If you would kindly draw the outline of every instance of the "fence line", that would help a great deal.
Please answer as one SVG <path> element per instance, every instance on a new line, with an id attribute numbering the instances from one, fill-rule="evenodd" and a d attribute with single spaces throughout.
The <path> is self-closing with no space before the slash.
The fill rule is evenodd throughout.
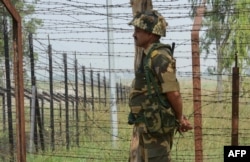
<path id="1" fill-rule="evenodd" d="M 34 117 L 34 129 L 30 128 L 30 130 L 34 130 L 33 135 L 34 138 L 30 140 L 34 143 L 35 149 L 28 151 L 37 153 L 44 150 L 50 145 L 50 150 L 55 150 L 55 134 L 57 133 L 55 125 L 59 125 L 59 134 L 63 135 L 63 129 L 65 129 L 65 134 L 66 148 L 70 150 L 70 143 L 75 142 L 78 147 L 79 145 L 79 137 L 81 133 L 79 131 L 79 105 L 82 104 L 85 111 L 88 109 L 93 111 L 93 118 L 96 111 L 101 110 L 102 103 L 106 108 L 108 99 L 107 92 L 110 87 L 108 87 L 105 75 L 102 82 L 100 73 L 89 70 L 90 74 L 86 73 L 85 67 L 78 68 L 77 59 L 74 65 L 75 69 L 74 74 L 75 78 L 69 78 L 68 68 L 67 55 L 63 53 L 63 58 L 64 72 L 63 79 L 59 80 L 54 79 L 53 68 L 54 67 L 52 54 L 51 45 L 48 46 L 49 56 L 49 74 L 48 85 L 40 85 L 41 81 L 37 80 L 35 75 L 36 75 L 34 59 L 32 43 L 32 34 L 29 37 L 31 55 L 30 53 L 31 72 L 30 79 L 26 78 L 24 79 L 32 81 L 25 86 L 24 93 L 25 100 L 28 100 L 30 105 L 24 105 L 29 107 L 30 115 L 32 108 L 32 97 L 35 97 L 34 110 L 35 110 Z M 8 135 L 11 140 L 10 143 L 13 147 L 16 142 L 12 140 L 14 135 L 12 114 L 14 113 L 12 109 L 8 109 L 7 114 L 5 108 L 12 106 L 11 102 L 14 96 L 14 89 L 10 84 L 6 84 L 6 87 L 0 87 L 0 92 L 2 103 L 2 120 L 3 132 L 6 132 L 6 128 L 8 128 Z M 117 99 L 117 103 L 122 102 L 127 100 L 128 87 L 120 82 L 116 84 L 116 87 L 111 87 L 116 89 Z M 50 142 L 45 140 L 46 133 L 45 130 L 47 115 L 46 105 L 49 105 L 50 137 Z M 59 104 L 58 115 L 59 113 L 59 123 L 55 123 L 55 105 Z M 71 140 L 72 132 L 71 127 L 75 125 L 76 137 L 75 141 Z M 10 77 L 11 74 L 7 63 L 6 70 L 6 77 Z M 55 85 L 64 83 L 64 91 L 63 91 Z M 82 71 L 82 79 L 78 78 L 79 71 Z M 85 112 L 84 123 L 87 123 L 87 115 Z M 63 109 L 65 109 L 65 121 L 63 118 Z M 33 87 L 36 89 L 35 94 L 31 92 Z M 70 117 L 73 117 L 74 122 L 70 122 Z M 89 76 L 89 81 L 86 80 L 88 74 Z M 77 93 L 83 90 L 83 93 L 79 94 Z M 79 85 L 79 80 L 83 82 Z M 9 155 L 6 157 L 11 157 L 14 155 Z M 93 77 L 96 73 L 97 78 Z M 31 120 L 32 116 L 27 118 Z M 65 128 L 62 127 L 65 123 Z M 7 82 L 8 78 L 5 83 L 11 83 Z M 76 82 L 72 82 L 73 79 Z M 8 119 L 8 122 L 5 120 Z M 5 124 L 8 123 L 8 126 Z"/>
<path id="2" fill-rule="evenodd" d="M 62 63 L 61 78 L 55 80 L 53 68 L 57 65 L 54 65 L 52 50 L 47 50 L 52 52 L 48 58 L 51 64 L 48 70 L 50 78 L 43 80 L 37 80 L 35 67 L 31 66 L 31 70 L 34 75 L 25 79 L 29 82 L 24 90 L 24 95 L 26 102 L 25 106 L 27 119 L 31 122 L 32 85 L 35 84 L 37 89 L 35 106 L 35 119 L 34 139 L 32 140 L 34 144 L 34 154 L 39 154 L 40 151 L 45 152 L 49 149 L 54 150 L 62 149 L 62 146 L 69 150 L 75 147 L 81 148 L 83 143 L 94 141 L 93 136 L 94 130 L 98 129 L 112 136 L 109 130 L 105 130 L 110 126 L 107 126 L 108 119 L 99 120 L 101 113 L 108 111 L 108 106 L 113 103 L 107 103 L 109 100 L 107 94 L 110 88 L 116 88 L 117 102 L 120 105 L 127 105 L 129 87 L 127 85 L 123 85 L 122 81 L 116 83 L 116 87 L 107 87 L 108 82 L 105 76 L 102 77 L 99 70 L 95 71 L 91 69 L 87 71 L 86 70 L 85 66 L 79 66 L 76 58 L 73 65 L 74 70 L 71 69 L 69 62 L 67 62 L 67 55 L 63 53 Z M 11 131 L 7 131 L 7 128 L 10 129 L 6 124 L 9 119 L 9 112 L 6 113 L 6 104 L 8 99 L 12 100 L 14 96 L 14 87 L 0 87 L 0 91 L 2 114 L 2 132 L 11 133 Z M 210 88 L 202 87 L 203 96 L 207 96 L 201 108 L 203 109 L 212 104 L 216 104 L 214 91 Z M 226 136 L 219 132 L 219 130 L 223 130 L 223 132 L 228 132 L 230 138 L 230 127 L 223 128 L 219 127 L 204 126 L 203 131 L 209 131 L 213 129 L 214 133 L 206 134 L 202 134 L 205 139 L 211 136 Z M 193 89 L 188 86 L 183 85 L 183 94 L 184 104 L 189 103 L 192 99 L 190 91 Z M 230 116 L 208 116 L 204 113 L 203 118 L 205 119 L 226 120 L 230 119 Z M 230 89 L 228 92 L 224 92 L 225 103 L 231 103 L 230 98 Z M 239 128 L 245 136 L 242 138 L 247 138 L 250 130 L 246 128 Z M 126 121 L 119 121 L 122 129 L 127 130 Z M 126 110 L 119 108 L 118 113 L 126 115 Z M 210 82 L 216 82 L 216 80 L 204 77 L 202 78 Z M 240 105 L 247 105 L 248 101 L 241 100 Z M 8 154 L 0 158 L 7 159 L 12 156 Z M 182 155 L 176 153 L 176 158 L 181 160 Z M 187 152 L 187 150 L 183 150 L 175 145 L 179 152 L 180 151 Z M 120 140 L 125 140 L 127 144 L 130 139 L 124 139 L 119 136 Z M 187 162 L 189 158 L 192 162 L 193 158 L 185 155 Z M 90 138 L 83 141 L 82 136 L 87 136 Z M 189 118 L 193 118 L 193 112 L 190 112 Z M 241 120 L 250 120 L 246 117 L 241 117 Z M 28 125 L 27 131 L 28 133 L 31 129 Z M 106 123 L 104 126 L 97 122 Z M 7 93 L 12 94 L 9 99 Z M 189 135 L 184 138 L 193 138 Z M 208 159 L 213 158 L 212 154 Z M 246 99 L 250 98 L 246 95 Z M 14 113 L 13 109 L 10 113 Z M 47 47 L 50 49 L 51 45 Z M 30 58 L 32 61 L 34 58 Z M 15 134 L 13 131 L 13 137 Z M 59 157 L 64 155 L 58 155 Z M 80 159 L 81 155 L 78 156 Z M 180 140 L 184 139 L 178 138 Z"/>
<path id="3" fill-rule="evenodd" d="M 24 93 L 26 124 L 26 139 L 29 139 L 29 135 L 32 126 L 28 125 L 31 123 L 32 97 L 35 97 L 35 108 L 34 139 L 30 140 L 35 144 L 35 149 L 27 153 L 30 155 L 40 155 L 46 158 L 51 157 L 59 157 L 73 159 L 86 159 L 96 161 L 127 161 L 126 157 L 122 153 L 126 154 L 131 128 L 127 124 L 126 117 L 128 109 L 127 105 L 129 86 L 123 83 L 125 78 L 120 78 L 115 87 L 109 87 L 108 80 L 105 75 L 101 76 L 101 73 L 107 71 L 104 69 L 93 68 L 91 67 L 79 66 L 78 60 L 68 57 L 67 53 L 54 56 L 52 50 L 52 46 L 48 45 L 48 52 L 43 55 L 48 55 L 44 62 L 37 66 L 35 64 L 34 55 L 30 54 L 30 77 L 26 68 L 25 86 Z M 204 145 L 204 160 L 215 160 L 222 159 L 221 147 L 230 143 L 231 132 L 231 126 L 226 122 L 231 119 L 229 106 L 231 102 L 232 91 L 229 87 L 231 80 L 224 80 L 225 90 L 222 95 L 224 95 L 222 100 L 217 100 L 215 96 L 219 95 L 215 90 L 216 80 L 212 77 L 204 73 L 201 79 L 206 82 L 209 82 L 208 87 L 205 83 L 201 88 L 204 104 L 199 108 L 205 111 L 203 115 L 204 121 L 203 131 Z M 5 73 L 2 86 L 0 86 L 0 110 L 2 108 L 0 120 L 1 125 L 0 134 L 0 158 L 4 161 L 14 161 L 14 155 L 13 150 L 17 142 L 13 138 L 18 135 L 15 130 L 15 126 L 16 120 L 12 118 L 13 114 L 17 113 L 13 108 L 15 105 L 14 99 L 16 87 L 13 87 L 13 76 L 10 62 L 12 58 L 6 54 L 10 53 L 5 47 L 5 67 L 1 67 Z M 247 84 L 240 89 L 240 102 L 241 107 L 240 120 L 242 124 L 239 128 L 239 142 L 243 145 L 249 145 L 249 140 L 250 128 L 243 123 L 248 123 L 250 119 L 248 116 L 249 98 L 249 76 L 241 74 L 240 84 Z M 107 94 L 111 88 L 116 88 L 117 102 L 119 106 L 118 110 L 120 131 L 118 137 L 122 144 L 117 150 L 106 146 L 111 142 L 109 137 L 113 136 L 110 130 L 110 119 L 106 117 L 109 113 L 109 101 Z M 194 161 L 194 150 L 183 146 L 193 147 L 193 136 L 190 131 L 184 138 L 178 137 L 174 146 L 176 150 L 173 150 L 174 159 L 178 161 Z M 183 97 L 185 106 L 189 106 L 191 102 L 193 88 L 190 88 L 191 72 L 179 73 L 181 78 L 187 79 L 182 88 Z M 84 151 L 78 154 L 65 154 L 64 149 L 71 153 L 70 150 L 82 148 Z M 194 116 L 194 112 L 189 110 L 188 116 L 191 120 Z M 133 70 L 127 69 L 121 72 L 132 74 Z M 32 35 L 30 35 L 30 52 L 32 52 Z M 32 86 L 36 85 L 36 93 L 32 93 Z M 121 69 L 111 69 L 112 72 L 117 73 Z M 99 156 L 100 152 L 105 153 L 107 157 Z M 231 74 L 225 74 L 225 77 L 231 77 Z M 5 41 L 5 46 L 8 46 L 9 41 Z M 216 150 L 213 152 L 205 153 L 209 150 Z M 185 145 L 179 145 L 182 141 Z M 224 124 L 216 125 L 217 122 Z M 54 151 L 52 154 L 48 150 Z M 116 154 L 115 158 L 112 154 Z"/>

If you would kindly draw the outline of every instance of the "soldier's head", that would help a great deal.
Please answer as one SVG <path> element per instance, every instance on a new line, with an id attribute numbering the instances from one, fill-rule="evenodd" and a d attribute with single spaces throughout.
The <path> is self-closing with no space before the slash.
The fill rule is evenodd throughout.
<path id="1" fill-rule="evenodd" d="M 146 31 L 152 33 L 156 35 L 163 36 L 167 35 L 166 34 L 166 29 L 168 25 L 168 24 L 165 20 L 163 16 L 155 10 L 148 10 L 150 11 L 140 12 L 136 13 L 136 14 L 133 19 L 129 24 Z"/>
<path id="2" fill-rule="evenodd" d="M 147 48 L 151 43 L 158 42 L 161 36 L 165 36 L 166 32 L 167 23 L 164 18 L 163 16 L 156 11 L 155 10 L 151 10 L 149 11 L 141 12 L 136 14 L 133 19 L 129 24 L 129 25 L 133 25 L 135 28 L 133 36 L 135 41 L 136 46 Z"/>

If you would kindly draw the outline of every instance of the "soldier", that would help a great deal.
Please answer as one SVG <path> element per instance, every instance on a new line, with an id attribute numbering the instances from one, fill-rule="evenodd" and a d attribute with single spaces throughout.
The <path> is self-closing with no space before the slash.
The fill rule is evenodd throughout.
<path id="1" fill-rule="evenodd" d="M 172 54 L 172 50 L 169 45 L 160 43 L 161 36 L 165 36 L 166 32 L 167 23 L 160 13 L 154 10 L 152 10 L 136 14 L 134 18 L 129 24 L 135 27 L 133 36 L 136 46 L 143 48 L 143 53 L 139 67 L 135 71 L 135 78 L 132 84 L 132 88 L 129 99 L 130 113 L 128 119 L 128 123 L 134 125 L 131 142 L 129 162 L 170 162 L 171 160 L 170 153 L 173 141 L 175 131 L 177 130 L 181 133 L 192 129 L 191 124 L 183 114 L 182 109 L 182 101 L 179 84 L 176 75 L 175 60 Z"/>

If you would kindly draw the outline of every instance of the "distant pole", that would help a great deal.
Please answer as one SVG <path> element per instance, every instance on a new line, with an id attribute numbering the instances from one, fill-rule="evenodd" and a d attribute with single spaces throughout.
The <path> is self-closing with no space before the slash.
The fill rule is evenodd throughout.
<path id="1" fill-rule="evenodd" d="M 107 12 L 107 28 L 108 46 L 109 65 L 109 75 L 110 101 L 111 120 L 112 130 L 112 136 L 113 144 L 115 147 L 118 134 L 118 129 L 117 112 L 116 98 L 115 91 L 115 73 L 114 73 L 111 71 L 115 68 L 114 61 L 114 50 L 113 41 L 112 22 L 112 8 L 110 7 L 112 4 L 112 0 L 106 0 Z"/>
<path id="2" fill-rule="evenodd" d="M 14 160 L 14 147 L 13 124 L 12 111 L 11 86 L 11 78 L 10 73 L 11 75 L 10 68 L 10 62 L 9 49 L 9 45 L 8 28 L 7 20 L 6 16 L 4 16 L 3 20 L 4 36 L 3 34 L 4 40 L 4 45 L 5 61 L 5 65 L 6 85 L 7 103 L 8 126 L 9 146 L 10 144 L 9 150 L 12 160 Z M 3 113 L 5 116 L 5 111 Z"/>
<path id="3" fill-rule="evenodd" d="M 79 130 L 79 102 L 78 87 L 78 62 L 76 58 L 76 52 L 75 55 L 75 102 L 76 106 L 75 106 L 76 122 L 76 143 L 79 148 L 79 133 L 80 135 Z"/>
<path id="4" fill-rule="evenodd" d="M 49 65 L 49 82 L 50 98 L 50 121 L 51 137 L 51 148 L 54 152 L 55 148 L 55 138 L 54 133 L 55 135 L 54 122 L 54 96 L 53 79 L 53 69 L 52 52 L 52 45 L 50 43 L 50 39 L 48 35 L 49 46 L 48 44 L 48 49 Z"/>
<path id="5" fill-rule="evenodd" d="M 30 127 L 30 137 L 29 152 L 32 153 L 33 153 L 33 145 L 34 139 L 35 123 L 36 123 L 35 120 L 35 110 L 36 94 L 36 88 L 35 75 L 34 62 L 33 45 L 33 37 L 32 33 L 29 33 L 29 42 L 30 58 L 31 74 L 32 91 L 32 95 L 31 110 L 31 117 L 29 118 L 31 118 L 30 122 L 31 120 Z"/>
<path id="6" fill-rule="evenodd" d="M 30 123 L 31 121 L 30 126 L 30 137 L 29 152 L 32 153 L 33 153 L 33 145 L 34 139 L 35 125 L 36 121 L 35 123 L 35 115 L 36 117 L 35 110 L 36 109 L 35 106 L 36 106 L 35 104 L 36 100 L 35 102 L 36 98 L 36 87 L 34 86 L 32 86 L 32 95 L 31 110 L 31 118 Z"/>
<path id="7" fill-rule="evenodd" d="M 69 103 L 68 88 L 68 76 L 67 67 L 68 69 L 67 64 L 67 56 L 65 52 L 63 55 L 64 71 L 64 77 L 65 81 L 64 79 L 65 85 L 65 123 L 66 121 L 65 125 L 66 129 L 65 127 L 66 135 L 66 147 L 68 151 L 69 149 L 70 143 L 69 122 Z"/>
<path id="8" fill-rule="evenodd" d="M 206 0 L 203 0 L 203 2 L 202 6 L 197 7 L 196 14 L 195 19 L 194 17 L 194 22 L 191 34 L 192 48 L 192 64 L 193 84 L 193 94 L 194 114 L 194 126 L 195 146 L 195 162 L 201 162 L 203 161 L 203 157 L 202 136 L 202 121 L 201 100 L 201 88 L 200 67 L 200 63 L 199 42 L 199 34 L 202 22 L 202 17 L 205 11 L 205 6 Z"/>

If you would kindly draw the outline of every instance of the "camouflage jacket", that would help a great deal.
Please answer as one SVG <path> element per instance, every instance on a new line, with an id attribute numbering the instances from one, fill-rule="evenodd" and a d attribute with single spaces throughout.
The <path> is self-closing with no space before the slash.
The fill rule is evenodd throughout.
<path id="1" fill-rule="evenodd" d="M 128 124 L 145 123 L 147 130 L 147 132 L 164 134 L 175 129 L 179 125 L 175 117 L 174 112 L 169 103 L 166 97 L 167 92 L 175 91 L 179 91 L 179 84 L 176 78 L 176 74 L 175 61 L 171 53 L 171 46 L 159 43 L 153 43 L 148 49 L 144 50 L 144 56 L 142 57 L 141 64 L 137 70 L 135 74 L 135 79 L 133 80 L 132 87 L 129 99 L 130 113 L 128 119 Z"/>
<path id="2" fill-rule="evenodd" d="M 146 78 L 145 73 L 145 66 L 149 67 L 153 75 L 156 84 L 166 103 L 167 101 L 165 94 L 166 92 L 175 91 L 179 91 L 179 84 L 176 78 L 176 73 L 175 60 L 172 55 L 171 51 L 171 47 L 168 45 L 163 44 L 159 43 L 153 43 L 148 49 L 144 50 L 144 53 L 139 68 L 136 70 L 135 77 L 132 84 L 130 96 L 130 103 L 129 101 L 130 106 L 138 106 L 138 110 L 142 103 L 143 104 L 151 104 L 148 100 L 148 95 L 154 95 L 155 93 L 155 88 L 151 85 L 151 94 L 147 93 L 149 92 Z"/>

